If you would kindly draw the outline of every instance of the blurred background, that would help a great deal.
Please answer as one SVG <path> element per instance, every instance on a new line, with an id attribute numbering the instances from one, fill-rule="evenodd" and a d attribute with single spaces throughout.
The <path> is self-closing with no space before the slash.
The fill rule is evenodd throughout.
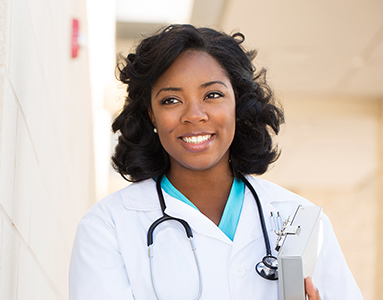
<path id="1" fill-rule="evenodd" d="M 238 0 L 91 0 L 0 0 L 0 299 L 9 300 L 46 300 L 68 299 L 68 270 L 72 244 L 78 222 L 90 206 L 103 197 L 127 184 L 110 168 L 110 156 L 116 141 L 110 130 L 111 122 L 123 105 L 126 88 L 115 80 L 116 53 L 128 54 L 140 39 L 171 23 L 189 23 L 199 26 L 207 26 L 230 33 L 241 31 L 245 36 L 245 48 L 259 50 L 254 66 L 268 69 L 268 78 L 286 112 L 286 123 L 276 140 L 282 150 L 281 158 L 263 177 L 281 185 L 320 205 L 331 220 L 347 261 L 366 300 L 382 299 L 383 276 L 379 269 L 383 266 L 383 146 L 383 0 L 324 1 Z"/>

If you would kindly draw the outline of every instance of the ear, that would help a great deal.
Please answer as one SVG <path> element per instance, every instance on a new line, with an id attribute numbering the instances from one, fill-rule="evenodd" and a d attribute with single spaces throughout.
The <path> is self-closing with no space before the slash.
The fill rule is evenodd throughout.
<path id="1" fill-rule="evenodd" d="M 157 127 L 156 124 L 153 112 L 151 107 L 148 108 L 148 112 L 149 118 L 150 118 L 152 123 L 155 129 Z"/>

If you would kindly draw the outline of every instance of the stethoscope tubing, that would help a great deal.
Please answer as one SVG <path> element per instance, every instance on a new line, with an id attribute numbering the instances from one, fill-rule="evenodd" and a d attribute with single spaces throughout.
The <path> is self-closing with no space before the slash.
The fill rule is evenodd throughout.
<path id="1" fill-rule="evenodd" d="M 184 220 L 178 218 L 172 217 L 166 214 L 164 214 L 161 218 L 157 219 L 150 227 L 147 234 L 147 243 L 148 247 L 152 246 L 153 244 L 153 233 L 155 228 L 160 224 L 164 222 L 169 220 L 173 220 L 178 222 L 182 224 L 186 232 L 186 234 L 189 239 L 194 237 L 191 229 L 187 222 Z"/>
<path id="2" fill-rule="evenodd" d="M 153 243 L 153 233 L 155 228 L 160 224 L 165 221 L 169 220 L 173 220 L 178 222 L 182 224 L 185 229 L 188 239 L 193 238 L 193 233 L 190 227 L 186 221 L 178 218 L 172 217 L 166 214 L 165 211 L 166 207 L 163 195 L 161 188 L 161 182 L 163 175 L 162 175 L 157 178 L 156 185 L 157 192 L 159 199 L 163 216 L 156 220 L 150 227 L 147 233 L 147 243 L 148 247 L 152 245 Z"/>
<path id="3" fill-rule="evenodd" d="M 153 267 L 152 263 L 153 255 L 153 247 L 154 239 L 153 241 L 154 232 L 155 228 L 160 224 L 164 222 L 169 220 L 173 220 L 178 222 L 183 225 L 185 231 L 190 243 L 196 265 L 198 273 L 199 283 L 199 290 L 197 296 L 194 300 L 200 299 L 202 292 L 202 280 L 199 262 L 197 257 L 196 250 L 193 240 L 193 233 L 188 223 L 184 220 L 167 215 L 165 212 L 166 207 L 164 199 L 161 188 L 161 182 L 163 175 L 157 178 L 156 186 L 159 199 L 163 216 L 156 220 L 150 227 L 147 234 L 148 255 L 149 257 L 150 271 L 151 281 L 155 295 L 157 300 L 160 300 L 156 290 L 153 275 Z"/>
<path id="4" fill-rule="evenodd" d="M 161 187 L 161 182 L 163 174 L 156 179 L 156 187 L 163 216 L 152 223 L 147 232 L 147 238 L 148 252 L 150 264 L 150 275 L 152 284 L 156 298 L 159 300 L 155 286 L 153 275 L 153 268 L 152 264 L 153 254 L 153 245 L 154 241 L 153 238 L 155 228 L 160 224 L 171 219 L 178 222 L 184 227 L 188 240 L 189 239 L 195 260 L 198 271 L 199 281 L 199 291 L 196 300 L 200 299 L 202 292 L 202 281 L 199 263 L 196 253 L 196 249 L 193 242 L 193 233 L 189 225 L 185 220 L 169 216 L 165 212 L 166 206 Z M 278 280 L 277 265 L 277 258 L 271 254 L 270 242 L 266 227 L 263 211 L 260 200 L 252 185 L 250 183 L 242 174 L 239 174 L 239 178 L 243 181 L 246 186 L 251 192 L 256 202 L 263 234 L 266 251 L 266 256 L 257 264 L 255 268 L 259 275 L 268 280 Z"/>
<path id="5" fill-rule="evenodd" d="M 253 195 L 257 204 L 258 211 L 262 229 L 267 255 L 267 256 L 271 256 L 271 251 L 270 242 L 266 228 L 262 206 L 259 198 L 253 187 L 247 179 L 241 174 L 239 175 L 240 179 L 242 180 Z"/>

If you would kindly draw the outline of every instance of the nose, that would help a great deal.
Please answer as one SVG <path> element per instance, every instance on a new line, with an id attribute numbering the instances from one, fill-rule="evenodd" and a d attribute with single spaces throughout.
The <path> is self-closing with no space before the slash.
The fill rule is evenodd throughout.
<path id="1" fill-rule="evenodd" d="M 191 101 L 193 102 L 190 102 L 185 105 L 185 109 L 182 115 L 181 119 L 182 123 L 189 123 L 196 124 L 200 122 L 206 122 L 209 118 L 207 113 L 202 103 L 195 101 Z"/>

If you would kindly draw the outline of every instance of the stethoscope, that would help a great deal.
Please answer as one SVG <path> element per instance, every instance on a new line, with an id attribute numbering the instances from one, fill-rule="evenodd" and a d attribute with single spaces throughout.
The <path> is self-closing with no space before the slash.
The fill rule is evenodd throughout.
<path id="1" fill-rule="evenodd" d="M 152 264 L 153 254 L 153 248 L 154 244 L 153 239 L 153 232 L 157 226 L 165 221 L 171 220 L 179 222 L 184 228 L 188 239 L 189 239 L 198 272 L 199 282 L 199 289 L 198 294 L 195 300 L 197 300 L 201 297 L 202 291 L 202 282 L 200 268 L 196 253 L 196 249 L 193 242 L 193 233 L 189 225 L 185 220 L 169 216 L 165 212 L 166 207 L 161 187 L 161 182 L 163 174 L 156 179 L 156 188 L 163 216 L 152 223 L 147 233 L 147 240 L 150 269 L 151 281 L 156 298 L 159 299 L 155 286 L 153 275 L 153 268 Z M 240 174 L 240 178 L 251 192 L 257 204 L 266 250 L 266 254 L 261 261 L 255 267 L 255 269 L 260 276 L 269 280 L 278 280 L 278 262 L 276 257 L 271 254 L 271 250 L 270 243 L 266 228 L 262 207 L 258 196 L 253 187 L 245 177 Z"/>

